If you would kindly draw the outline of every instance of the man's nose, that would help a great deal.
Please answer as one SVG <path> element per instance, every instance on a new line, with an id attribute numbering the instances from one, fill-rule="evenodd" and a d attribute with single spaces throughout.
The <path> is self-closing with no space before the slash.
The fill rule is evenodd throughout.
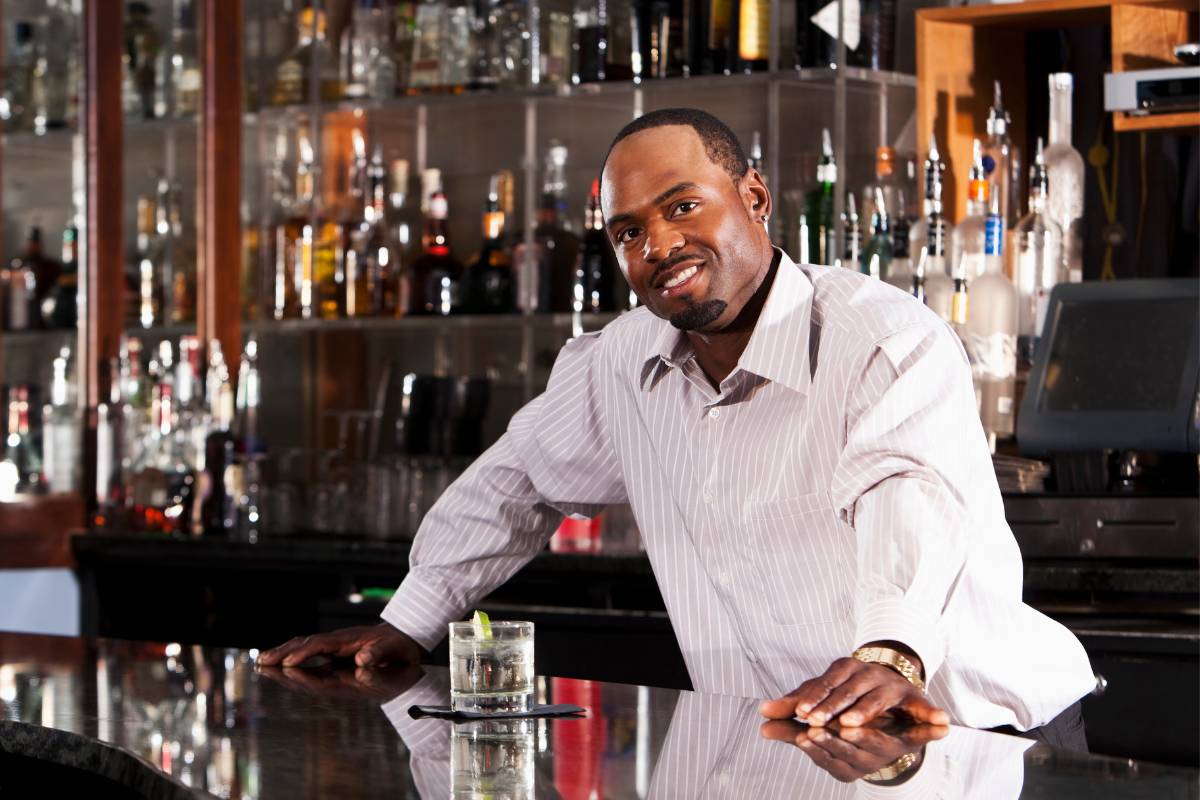
<path id="1" fill-rule="evenodd" d="M 651 222 L 647 227 L 643 256 L 645 261 L 649 263 L 658 263 L 674 254 L 684 246 L 685 240 L 681 233 L 665 221 Z"/>

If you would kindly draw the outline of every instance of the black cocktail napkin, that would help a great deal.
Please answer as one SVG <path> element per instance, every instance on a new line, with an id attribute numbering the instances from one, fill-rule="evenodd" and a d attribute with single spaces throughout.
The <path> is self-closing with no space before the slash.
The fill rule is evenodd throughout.
<path id="1" fill-rule="evenodd" d="M 537 718 L 572 717 L 584 716 L 586 708 L 570 704 L 555 704 L 551 705 L 537 705 L 528 711 L 520 712 L 484 712 L 454 711 L 448 706 L 413 705 L 408 710 L 409 715 L 413 718 L 431 717 L 455 721 Z"/>

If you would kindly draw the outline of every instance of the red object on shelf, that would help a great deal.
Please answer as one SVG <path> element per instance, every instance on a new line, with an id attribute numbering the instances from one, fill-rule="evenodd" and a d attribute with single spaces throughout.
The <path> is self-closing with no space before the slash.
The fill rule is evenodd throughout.
<path id="1" fill-rule="evenodd" d="M 564 519 L 550 541 L 550 551 L 558 553 L 587 553 L 592 554 L 600 552 L 603 523 L 603 514 L 599 514 L 593 519 L 579 519 L 569 516 Z"/>

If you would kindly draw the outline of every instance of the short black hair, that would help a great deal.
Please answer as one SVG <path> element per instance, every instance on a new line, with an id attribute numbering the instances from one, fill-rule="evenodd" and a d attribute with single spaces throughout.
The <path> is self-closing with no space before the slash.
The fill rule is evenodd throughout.
<path id="1" fill-rule="evenodd" d="M 749 165 L 744 151 L 736 136 L 729 127 L 715 116 L 699 109 L 691 108 L 665 108 L 652 111 L 639 117 L 622 128 L 611 143 L 602 165 L 601 174 L 613 149 L 623 140 L 639 132 L 664 126 L 683 125 L 691 127 L 700 138 L 710 160 L 725 170 L 734 182 L 739 181 L 747 172 Z"/>

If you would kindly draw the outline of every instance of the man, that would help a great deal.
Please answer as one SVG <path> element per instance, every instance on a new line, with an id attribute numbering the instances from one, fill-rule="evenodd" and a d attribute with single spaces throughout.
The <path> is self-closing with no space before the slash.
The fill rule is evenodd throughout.
<path id="1" fill-rule="evenodd" d="M 424 521 L 412 549 L 411 570 L 382 614 L 387 624 L 295 640 L 263 655 L 263 664 L 296 665 L 317 654 L 353 656 L 359 665 L 416 659 L 445 635 L 447 622 L 460 617 L 541 550 L 564 512 L 594 512 L 611 503 L 631 503 L 696 690 L 748 697 L 775 697 L 760 708 L 766 717 L 857 726 L 894 709 L 920 722 L 1031 730 L 1070 710 L 1057 725 L 1082 734 L 1076 701 L 1095 685 L 1085 652 L 1070 632 L 1021 603 L 1021 556 L 1007 527 L 962 348 L 950 328 L 911 297 L 850 270 L 796 265 L 770 243 L 765 224 L 773 210 L 771 194 L 726 125 L 699 110 L 667 109 L 644 115 L 617 134 L 602 171 L 602 209 L 618 262 L 644 306 L 562 348 L 546 392 L 515 415 L 505 435 L 446 492 Z"/>

